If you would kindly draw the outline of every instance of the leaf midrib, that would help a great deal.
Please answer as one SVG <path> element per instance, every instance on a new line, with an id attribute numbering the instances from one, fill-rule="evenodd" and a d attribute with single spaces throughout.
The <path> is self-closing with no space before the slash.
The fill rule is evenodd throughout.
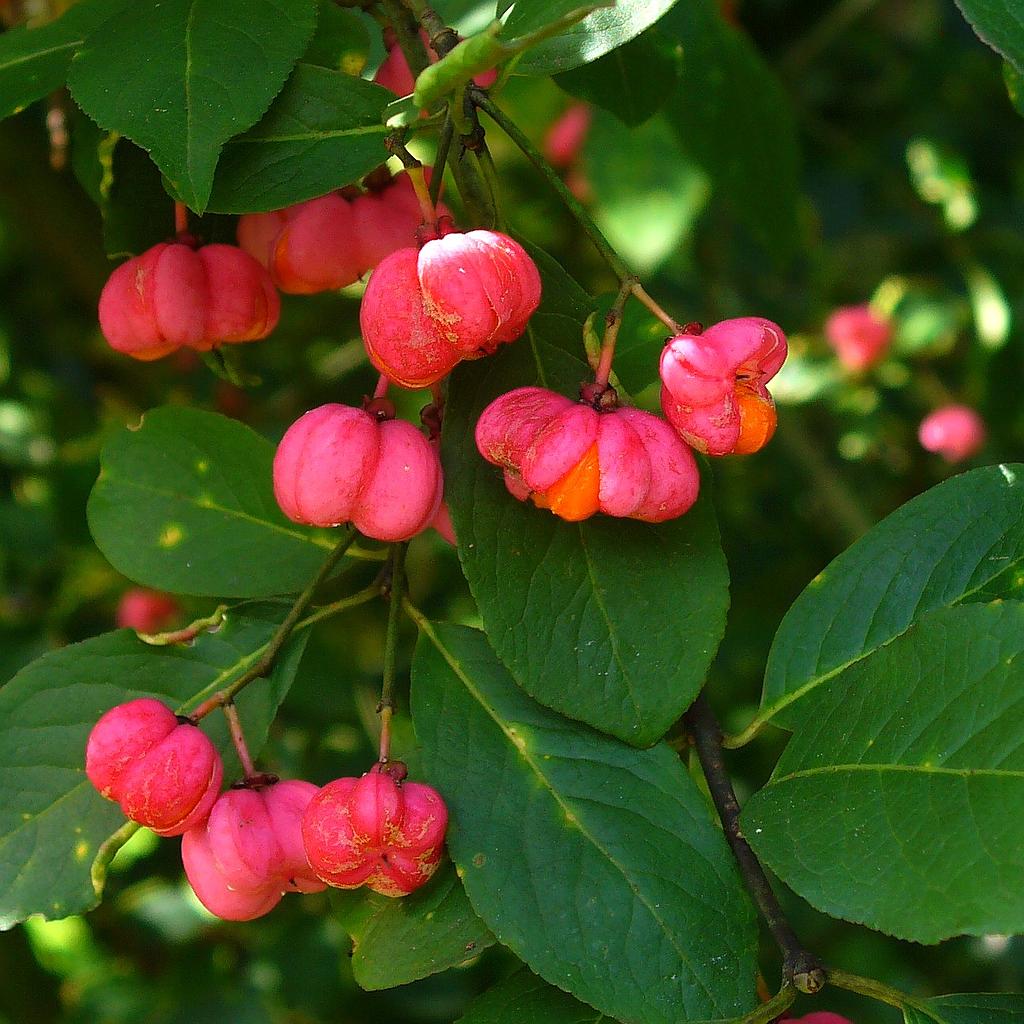
<path id="1" fill-rule="evenodd" d="M 949 776 L 967 779 L 975 777 L 1002 777 L 1020 780 L 1024 780 L 1024 770 L 985 768 L 954 768 L 943 766 L 911 765 L 907 764 L 871 764 L 851 763 L 838 765 L 827 765 L 793 771 L 769 782 L 766 791 L 791 780 L 848 772 L 912 774 Z"/>
<path id="2" fill-rule="evenodd" d="M 506 738 L 511 748 L 516 752 L 548 791 L 555 802 L 584 838 L 615 867 L 634 895 L 647 910 L 680 958 L 687 966 L 693 978 L 704 990 L 713 1006 L 717 1003 L 714 994 L 700 975 L 687 953 L 679 947 L 674 934 L 653 906 L 642 894 L 623 866 L 596 839 L 583 824 L 571 808 L 567 805 L 539 766 L 517 742 L 496 712 L 477 689 L 454 656 L 442 643 L 430 622 L 424 619 L 419 624 L 420 629 L 427 635 L 460 681 L 481 707 L 491 718 Z"/>

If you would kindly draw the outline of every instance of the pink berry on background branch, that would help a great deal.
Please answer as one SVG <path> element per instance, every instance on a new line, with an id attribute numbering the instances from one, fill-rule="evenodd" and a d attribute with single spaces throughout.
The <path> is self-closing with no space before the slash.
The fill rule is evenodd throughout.
<path id="1" fill-rule="evenodd" d="M 940 454 L 947 462 L 955 464 L 971 458 L 984 447 L 987 437 L 985 423 L 979 414 L 969 406 L 958 404 L 951 404 L 938 409 L 928 415 L 920 424 L 918 435 L 921 446 L 928 451 Z"/>

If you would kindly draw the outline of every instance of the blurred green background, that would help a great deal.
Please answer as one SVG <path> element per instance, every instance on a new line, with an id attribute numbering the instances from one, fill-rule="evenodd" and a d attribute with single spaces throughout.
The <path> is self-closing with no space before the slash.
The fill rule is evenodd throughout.
<path id="1" fill-rule="evenodd" d="M 741 728 L 753 713 L 771 637 L 789 604 L 815 574 L 869 525 L 954 470 L 916 444 L 917 424 L 928 411 L 952 398 L 980 409 L 990 436 L 977 464 L 1016 459 L 1024 449 L 1024 404 L 1018 399 L 1024 346 L 1024 124 L 1010 101 L 999 58 L 979 42 L 950 0 L 746 0 L 727 7 L 780 77 L 798 125 L 803 159 L 796 250 L 789 256 L 745 227 L 715 179 L 693 160 L 671 105 L 635 129 L 599 111 L 572 175 L 602 227 L 677 320 L 711 323 L 731 315 L 765 315 L 788 331 L 793 355 L 778 383 L 781 429 L 759 457 L 715 463 L 716 500 L 733 581 L 729 630 L 713 670 L 712 695 L 727 728 Z M 376 381 L 358 339 L 358 292 L 284 300 L 281 326 L 270 341 L 244 348 L 244 365 L 263 382 L 244 391 L 217 379 L 193 357 L 140 364 L 113 354 L 97 331 L 95 303 L 109 270 L 100 215 L 89 194 L 99 136 L 63 97 L 72 139 L 69 166 L 52 171 L 43 104 L 0 124 L 0 678 L 6 679 L 44 650 L 110 629 L 118 598 L 128 586 L 91 544 L 84 510 L 105 435 L 160 403 L 189 404 L 239 418 L 275 440 L 301 411 L 328 400 L 357 401 Z M 84 919 L 30 923 L 0 935 L 0 1023 L 9 1024 L 440 1022 L 455 1020 L 473 996 L 515 965 L 511 956 L 496 949 L 459 969 L 386 993 L 362 993 L 350 977 L 348 940 L 325 896 L 286 900 L 266 919 L 241 925 L 217 922 L 201 909 L 184 884 L 176 845 L 141 834 L 116 858 L 104 905 Z M 361 771 L 372 755 L 367 737 L 381 668 L 383 614 L 364 607 L 316 633 L 261 761 L 282 773 L 320 781 Z M 786 904 L 807 945 L 845 968 L 918 993 L 1022 989 L 1024 942 L 994 936 L 923 948 L 819 916 L 793 897 Z M 612 290 L 613 280 L 548 187 L 497 133 L 491 133 L 507 223 L 556 256 L 594 295 Z M 893 318 L 897 335 L 889 359 L 860 378 L 844 374 L 821 335 L 824 318 L 837 306 L 870 301 Z M 432 533 L 412 544 L 409 567 L 414 597 L 432 615 L 472 621 L 473 607 L 454 553 Z M 571 98 L 549 79 L 511 79 L 500 103 L 538 143 Z M 778 732 L 731 757 L 741 797 L 763 783 L 784 739 Z M 123 208 L 162 209 L 169 235 L 172 210 L 147 168 L 126 166 L 117 186 Z M 663 340 L 640 320 L 624 329 L 622 378 L 640 380 Z M 836 992 L 814 1002 L 867 1023 L 896 1020 L 886 1009 Z M 210 237 L 230 237 L 231 221 L 210 217 L 200 228 Z M 407 395 L 401 411 L 414 420 L 425 396 Z M 770 985 L 779 968 L 767 946 L 763 963 Z M 210 603 L 193 601 L 186 616 L 210 611 Z M 829 808 L 808 808 L 829 829 Z M 636 399 L 651 405 L 657 392 L 647 388 Z M 756 203 L 757 176 L 745 183 Z"/>

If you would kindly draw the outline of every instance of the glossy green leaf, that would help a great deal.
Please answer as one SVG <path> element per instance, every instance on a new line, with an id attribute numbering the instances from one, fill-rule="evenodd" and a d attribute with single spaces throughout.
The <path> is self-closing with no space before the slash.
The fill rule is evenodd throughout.
<path id="1" fill-rule="evenodd" d="M 845 668 L 891 641 L 927 611 L 968 601 L 1019 594 L 1024 583 L 1024 465 L 1003 465 L 974 470 L 946 481 L 899 508 L 825 568 L 793 604 L 778 630 L 769 656 L 759 719 L 771 719 L 784 726 L 795 721 L 790 707 Z"/>
<path id="2" fill-rule="evenodd" d="M 956 0 L 957 5 L 980 39 L 1011 63 L 1019 73 L 1024 74 L 1024 9 L 1017 0 Z"/>
<path id="3" fill-rule="evenodd" d="M 662 107 L 675 90 L 681 70 L 682 51 L 677 44 L 654 27 L 595 61 L 556 76 L 555 80 L 560 87 L 572 95 L 607 110 L 628 126 L 636 126 L 647 120 Z M 671 158 L 667 153 L 663 162 L 668 163 Z"/>
<path id="4" fill-rule="evenodd" d="M 335 542 L 331 534 L 298 526 L 284 517 L 275 501 L 272 488 L 273 446 L 241 423 L 216 414 L 188 408 L 166 407 L 147 412 L 138 428 L 120 430 L 109 439 L 101 454 L 101 473 L 90 497 L 88 508 L 89 526 L 97 545 L 116 569 L 137 582 L 176 593 L 239 597 L 262 597 L 302 590 Z"/>
<path id="5" fill-rule="evenodd" d="M 957 934 L 1016 933 L 1024 930 L 1024 892 L 1018 883 L 1024 868 L 1024 819 L 1012 810 L 1024 803 L 1024 605 L 1017 600 L 939 609 L 928 613 L 892 642 L 834 676 L 792 709 L 795 731 L 767 786 L 749 800 L 742 815 L 744 833 L 760 858 L 785 882 L 819 910 L 913 941 L 936 942 Z"/>
<path id="6" fill-rule="evenodd" d="M 474 1001 L 457 1024 L 605 1024 L 615 1024 L 613 1019 L 543 981 L 527 970 L 523 969 L 494 985 Z"/>
<path id="7" fill-rule="evenodd" d="M 684 56 L 681 84 L 662 111 L 678 133 L 685 150 L 710 176 L 714 194 L 725 201 L 770 255 L 789 255 L 797 243 L 799 172 L 799 146 L 793 108 L 778 79 L 747 36 L 723 20 L 713 0 L 694 0 L 677 5 L 659 24 L 659 29 L 682 45 Z"/>
<path id="8" fill-rule="evenodd" d="M 428 778 L 443 793 L 450 810 L 449 848 L 474 908 L 498 937 L 543 978 L 628 1024 L 673 1024 L 739 1014 L 753 1007 L 757 941 L 750 907 L 731 856 L 702 796 L 673 751 L 663 744 L 642 752 L 542 708 L 522 693 L 479 631 L 458 626 L 423 622 L 413 661 L 412 712 Z"/>
<path id="9" fill-rule="evenodd" d="M 371 48 L 370 22 L 355 11 L 339 7 L 331 0 L 319 0 L 316 32 L 301 60 L 307 64 L 320 66 L 358 76 L 364 67 Z"/>
<path id="10" fill-rule="evenodd" d="M 0 34 L 0 118 L 8 117 L 63 86 L 71 59 L 94 27 L 126 4 L 129 0 L 83 0 L 60 17 L 39 28 L 18 27 Z"/>
<path id="11" fill-rule="evenodd" d="M 99 901 L 104 871 L 100 867 L 95 888 L 92 880 L 93 866 L 103 842 L 125 822 L 118 806 L 101 798 L 84 775 L 84 752 L 89 731 L 103 712 L 121 702 L 143 696 L 159 697 L 173 706 L 194 705 L 239 676 L 258 656 L 287 609 L 283 606 L 250 606 L 228 615 L 218 632 L 202 634 L 192 646 L 150 647 L 126 630 L 105 634 L 47 654 L 26 667 L 0 690 L 0 788 L 5 794 L 0 806 L 0 928 L 9 928 L 35 912 L 54 919 L 87 910 Z M 268 678 L 243 690 L 237 701 L 249 746 L 254 754 L 262 747 L 275 712 L 291 685 L 305 641 L 305 633 L 294 638 Z M 207 717 L 203 724 L 225 755 L 225 777 L 231 779 L 240 772 L 222 715 Z"/>
<path id="12" fill-rule="evenodd" d="M 1003 73 L 1004 81 L 1010 101 L 1019 114 L 1024 115 L 1024 74 L 1006 60 L 1003 65 Z"/>
<path id="13" fill-rule="evenodd" d="M 685 154 L 678 137 L 663 116 L 658 116 L 629 131 L 610 115 L 599 111 L 594 117 L 584 150 L 584 168 L 595 193 L 594 216 L 603 233 L 636 273 L 649 274 L 683 246 L 704 209 L 710 193 L 708 176 Z M 651 381 L 657 378 L 659 349 L 650 364 Z"/>
<path id="14" fill-rule="evenodd" d="M 909 1009 L 905 1011 L 905 1024 L 1021 1024 L 1024 1020 L 1024 996 L 1017 994 L 954 994 L 922 1001 L 920 1009 Z"/>
<path id="15" fill-rule="evenodd" d="M 406 984 L 459 965 L 476 957 L 494 942 L 493 936 L 473 910 L 452 865 L 448 861 L 427 885 L 407 897 L 395 899 L 363 889 L 336 893 L 333 901 L 337 915 L 353 940 L 351 963 L 354 978 L 362 988 L 369 990 L 387 989 Z"/>
<path id="16" fill-rule="evenodd" d="M 660 19 L 677 0 L 619 0 L 600 7 L 582 20 L 559 34 L 531 48 L 516 65 L 517 74 L 547 75 L 566 71 L 594 61 L 618 47 L 629 42 Z M 584 5 L 577 0 L 517 0 L 513 3 L 500 0 L 498 7 L 499 15 L 506 13 L 504 35 L 513 36 L 525 35 Z"/>
<path id="17" fill-rule="evenodd" d="M 315 26 L 316 0 L 135 0 L 87 38 L 73 60 L 68 83 L 76 100 L 102 127 L 122 133 L 149 152 L 182 200 L 199 213 L 206 208 L 221 147 L 228 139 L 254 125 L 266 111 L 309 42 Z"/>
<path id="18" fill-rule="evenodd" d="M 350 184 L 386 160 L 383 140 L 388 130 L 383 121 L 384 108 L 394 99 L 394 94 L 384 88 L 342 72 L 300 63 L 283 91 L 258 126 L 226 145 L 217 172 L 209 209 L 224 213 L 243 213 L 279 209 Z"/>
<path id="19" fill-rule="evenodd" d="M 543 704 L 642 747 L 656 741 L 684 711 L 699 690 L 723 632 L 728 598 L 728 574 L 708 493 L 678 520 L 655 525 L 597 515 L 581 523 L 566 523 L 550 513 L 518 501 L 507 492 L 499 471 L 479 457 L 472 432 L 481 411 L 498 395 L 519 386 L 539 383 L 572 396 L 588 375 L 580 332 L 593 303 L 550 258 L 537 256 L 544 283 L 544 299 L 524 338 L 493 358 L 461 366 L 452 378 L 445 418 L 443 449 L 449 505 L 459 540 L 459 554 L 491 642 L 522 687 Z"/>

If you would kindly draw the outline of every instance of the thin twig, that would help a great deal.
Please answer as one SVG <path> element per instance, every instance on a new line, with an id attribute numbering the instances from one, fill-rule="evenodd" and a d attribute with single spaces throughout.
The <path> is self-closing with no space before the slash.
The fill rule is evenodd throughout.
<path id="1" fill-rule="evenodd" d="M 703 691 L 683 718 L 692 737 L 712 798 L 745 884 L 783 955 L 783 977 L 800 992 L 815 993 L 824 986 L 826 977 L 823 962 L 803 947 L 784 914 L 764 870 L 742 833 L 739 822 L 740 808 L 723 758 L 721 729 Z"/>
<path id="2" fill-rule="evenodd" d="M 247 745 L 236 705 L 232 702 L 224 704 L 222 710 L 227 720 L 231 739 L 239 759 L 246 781 L 254 778 L 256 774 L 255 767 Z"/>
<path id="3" fill-rule="evenodd" d="M 450 112 L 446 112 L 445 118 L 440 133 L 431 177 L 429 193 L 432 204 L 436 207 L 443 185 L 444 172 L 454 133 L 454 127 Z"/>
<path id="4" fill-rule="evenodd" d="M 216 694 L 197 708 L 190 717 L 197 721 L 215 708 L 231 703 L 237 694 L 251 682 L 268 674 L 281 650 L 298 624 L 303 614 L 312 601 L 317 590 L 329 577 L 357 536 L 356 528 L 350 527 L 322 564 L 315 577 L 295 601 L 285 618 L 263 649 L 263 653 L 254 664 L 227 688 Z"/>
<path id="5" fill-rule="evenodd" d="M 394 688 L 396 672 L 399 618 L 404 592 L 404 561 L 407 542 L 393 544 L 389 589 L 389 610 L 384 652 L 381 694 L 377 709 L 381 724 L 379 758 L 383 764 L 390 758 L 390 726 L 394 708 Z"/>
<path id="6" fill-rule="evenodd" d="M 617 339 L 623 316 L 624 306 L 632 291 L 631 283 L 626 281 L 621 284 L 618 294 L 606 316 L 605 321 L 606 326 L 604 334 L 598 363 L 595 373 L 595 383 L 600 390 L 607 387 L 612 366 Z"/>

